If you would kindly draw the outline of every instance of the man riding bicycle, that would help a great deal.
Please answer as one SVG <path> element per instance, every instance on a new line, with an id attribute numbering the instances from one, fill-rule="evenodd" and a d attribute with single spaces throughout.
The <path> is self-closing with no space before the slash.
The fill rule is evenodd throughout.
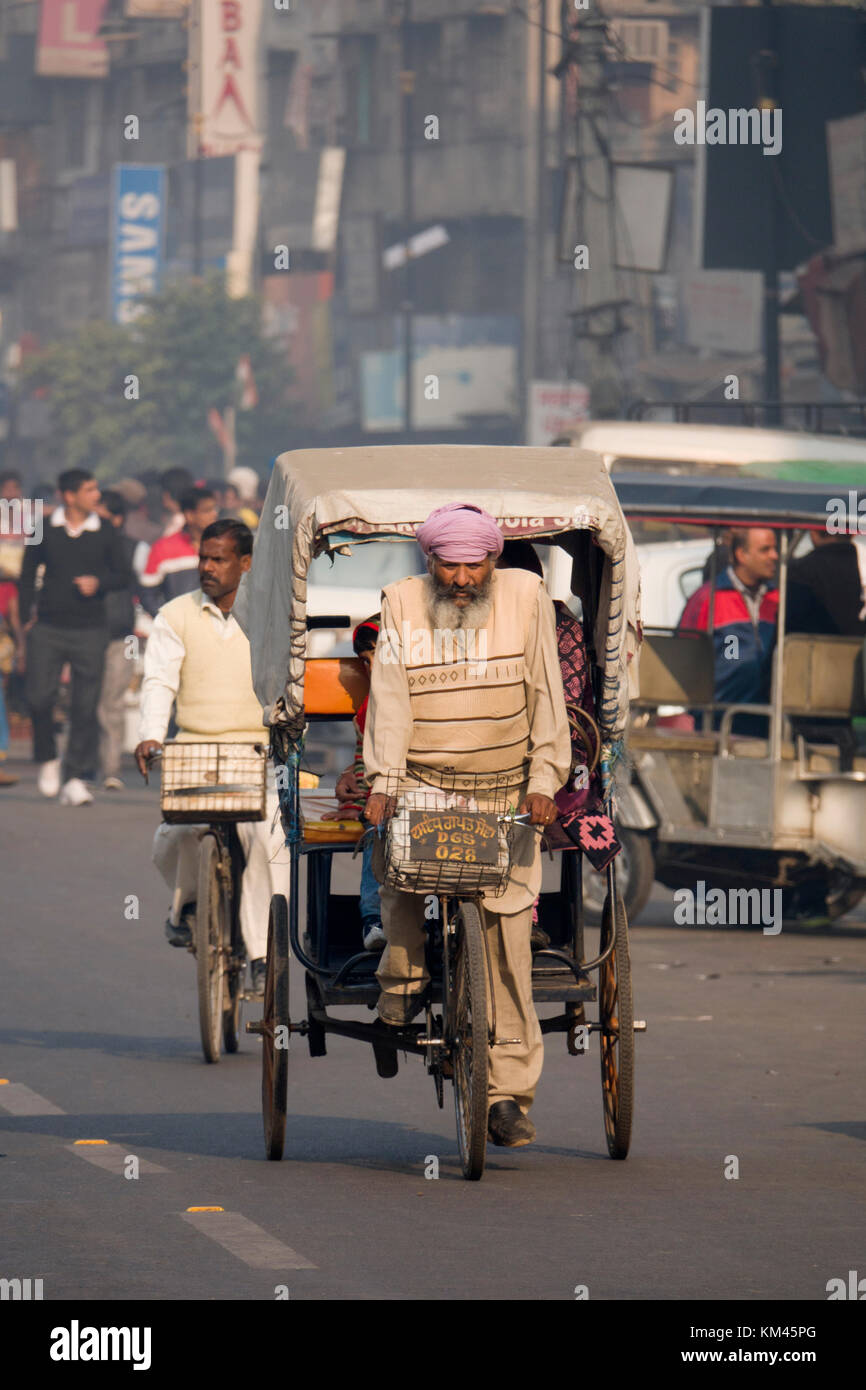
<path id="1" fill-rule="evenodd" d="M 554 794 L 565 783 L 571 768 L 571 750 L 557 647 L 554 607 L 537 575 L 521 569 L 494 569 L 504 538 L 494 518 L 471 504 L 453 503 L 435 511 L 415 532 L 428 561 L 429 576 L 416 576 L 387 587 L 383 592 L 380 642 L 373 668 L 364 744 L 364 762 L 372 787 L 365 814 L 371 825 L 382 825 L 392 808 L 386 793 L 389 773 L 398 768 L 428 786 L 458 774 L 480 774 L 507 780 L 515 802 L 535 826 L 550 825 L 557 816 Z M 531 1143 L 536 1133 L 528 1115 L 543 1064 L 543 1041 L 532 997 L 531 916 L 541 884 L 540 835 L 524 829 L 522 852 L 514 855 L 505 896 L 484 900 L 487 941 L 491 960 L 497 1031 L 521 1041 L 491 1047 L 489 1059 L 489 1139 L 509 1148 Z M 404 1027 L 418 1011 L 429 976 L 425 964 L 424 898 L 384 887 L 381 894 L 383 928 L 388 942 L 377 973 L 381 991 L 377 1012 L 384 1023 Z M 462 632 L 463 640 L 442 641 L 442 635 Z M 465 660 L 467 650 L 484 659 Z"/>
<path id="2" fill-rule="evenodd" d="M 242 574 L 250 569 L 253 539 L 251 530 L 239 520 L 220 520 L 208 526 L 201 536 L 199 562 L 200 590 L 173 599 L 159 610 L 145 652 L 139 736 L 135 754 L 140 771 L 146 776 L 147 760 L 162 748 L 174 703 L 180 742 L 264 743 L 261 706 L 253 690 L 249 643 L 231 611 Z M 275 789 L 269 789 L 266 821 L 237 823 L 237 833 L 247 861 L 241 883 L 240 923 L 251 971 L 253 993 L 264 992 L 268 912 L 271 894 L 289 892 L 289 864 L 273 862 L 285 858 Z M 189 947 L 192 941 L 191 920 L 194 914 L 200 839 L 207 825 L 160 824 L 154 837 L 153 860 L 174 895 L 165 933 L 172 946 Z"/>

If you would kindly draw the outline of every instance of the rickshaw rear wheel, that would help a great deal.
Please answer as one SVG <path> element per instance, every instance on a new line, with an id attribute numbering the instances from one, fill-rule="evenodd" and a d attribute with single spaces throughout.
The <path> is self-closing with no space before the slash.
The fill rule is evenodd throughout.
<path id="1" fill-rule="evenodd" d="M 459 1149 L 464 1177 L 468 1180 L 479 1180 L 484 1172 L 487 1140 L 489 1047 L 486 956 L 481 918 L 477 905 L 461 901 L 456 914 L 449 960 L 447 1036 L 450 1045 Z"/>
<path id="2" fill-rule="evenodd" d="M 262 1108 L 266 1155 L 269 1160 L 280 1160 L 283 1154 L 286 1124 L 289 1028 L 289 947 L 288 904 L 284 895 L 273 895 L 270 903 L 264 1003 L 261 1029 L 262 1043 Z"/>
<path id="3" fill-rule="evenodd" d="M 615 942 L 613 953 L 599 969 L 598 994 L 599 1004 L 601 1073 L 606 1141 L 611 1158 L 623 1159 L 627 1156 L 630 1144 L 633 1108 L 635 1043 L 633 1003 L 629 953 L 627 917 L 624 905 L 617 895 L 613 904 L 609 894 L 604 907 L 600 949 L 605 949 L 613 931 Z"/>
<path id="4" fill-rule="evenodd" d="M 221 862 L 221 847 L 213 834 L 205 834 L 200 842 L 195 935 L 200 1032 L 204 1057 L 207 1063 L 217 1063 L 220 1059 L 223 1019 L 225 975 L 225 948 L 228 944 L 229 926 L 229 902 Z"/>

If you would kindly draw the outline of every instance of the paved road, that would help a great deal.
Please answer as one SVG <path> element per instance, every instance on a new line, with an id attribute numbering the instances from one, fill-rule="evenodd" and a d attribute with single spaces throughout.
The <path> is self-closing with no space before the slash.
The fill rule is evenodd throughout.
<path id="1" fill-rule="evenodd" d="M 379 1079 L 366 1046 L 331 1038 L 328 1059 L 311 1059 L 302 1041 L 291 1050 L 287 1158 L 277 1165 L 263 1159 L 258 1042 L 247 1037 L 238 1056 L 205 1067 L 199 1051 L 192 960 L 162 939 L 165 892 L 149 862 L 149 841 L 159 813 L 155 790 L 136 787 L 75 810 L 40 800 L 28 765 L 21 763 L 22 785 L 2 792 L 0 844 L 4 928 L 0 1031 L 0 1277 L 43 1278 L 45 1299 L 268 1299 L 283 1285 L 293 1299 L 573 1299 L 576 1285 L 586 1285 L 591 1299 L 826 1299 L 826 1281 L 863 1265 L 862 1237 L 853 1216 L 862 1198 L 865 919 L 822 931 L 787 928 L 779 935 L 673 926 L 671 894 L 659 888 L 631 940 L 637 1014 L 650 1022 L 638 1045 L 638 1097 L 632 1154 L 624 1164 L 605 1157 L 597 1053 L 570 1059 L 560 1037 L 548 1038 L 546 1066 L 534 1112 L 540 1142 L 518 1152 L 491 1149 L 484 1181 L 470 1185 L 460 1178 L 450 1097 L 441 1113 L 418 1061 L 405 1062 L 396 1080 Z M 140 919 L 127 921 L 124 902 L 133 893 L 140 900 Z M 302 1015 L 300 969 L 292 984 L 295 1017 Z M 424 1178 L 430 1155 L 439 1159 L 439 1180 Z M 223 1206 L 224 1213 L 187 1214 L 192 1206 Z"/>

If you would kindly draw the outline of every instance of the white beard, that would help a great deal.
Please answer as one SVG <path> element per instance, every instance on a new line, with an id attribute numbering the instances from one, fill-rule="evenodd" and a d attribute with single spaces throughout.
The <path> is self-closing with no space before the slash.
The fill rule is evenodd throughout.
<path id="1" fill-rule="evenodd" d="M 459 606 L 451 599 L 437 597 L 433 577 L 428 575 L 425 580 L 426 588 L 427 606 L 434 630 L 453 631 L 464 629 L 480 629 L 485 627 L 491 611 L 490 580 L 488 580 L 484 594 L 474 599 L 464 606 Z"/>

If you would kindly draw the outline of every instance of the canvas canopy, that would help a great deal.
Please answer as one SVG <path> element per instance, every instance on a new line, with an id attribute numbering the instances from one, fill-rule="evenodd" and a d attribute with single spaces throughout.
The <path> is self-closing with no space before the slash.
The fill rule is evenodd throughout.
<path id="1" fill-rule="evenodd" d="M 587 451 L 556 448 L 509 448 L 455 445 L 418 445 L 294 451 L 276 459 L 255 542 L 251 571 L 244 578 L 233 610 L 250 639 L 254 688 L 264 708 L 264 724 L 293 724 L 302 716 L 306 637 L 306 586 L 308 569 L 313 556 L 372 540 L 409 538 L 434 508 L 461 499 L 484 508 L 499 521 L 506 537 L 554 537 L 575 531 L 590 532 L 605 556 L 595 631 L 595 646 L 605 674 L 599 721 L 605 738 L 621 738 L 626 724 L 630 679 L 635 694 L 639 616 L 638 564 L 630 534 L 600 455 Z"/>

